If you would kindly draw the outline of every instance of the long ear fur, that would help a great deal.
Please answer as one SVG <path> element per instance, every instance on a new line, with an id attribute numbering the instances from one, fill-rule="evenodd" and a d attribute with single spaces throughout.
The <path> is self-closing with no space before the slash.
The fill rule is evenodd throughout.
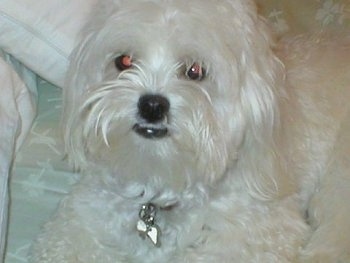
<path id="1" fill-rule="evenodd" d="M 93 85 L 94 81 L 98 81 L 99 73 L 102 77 L 102 69 L 99 68 L 98 59 L 104 59 L 90 50 L 98 50 L 99 43 L 96 40 L 98 33 L 104 25 L 109 16 L 107 15 L 117 9 L 122 1 L 123 0 L 105 0 L 97 3 L 96 5 L 91 11 L 90 18 L 80 33 L 76 47 L 73 51 L 70 59 L 71 61 L 68 71 L 64 90 L 63 91 L 63 111 L 61 123 L 65 145 L 65 151 L 70 153 L 69 158 L 73 165 L 77 168 L 79 168 L 84 165 L 86 161 L 84 156 L 85 146 L 83 140 L 81 137 L 81 131 L 77 130 L 77 124 L 80 106 L 84 102 L 83 98 L 89 87 L 89 85 Z M 94 72 L 94 79 L 89 79 L 89 75 L 85 72 Z M 95 61 L 91 56 L 96 56 L 96 64 L 88 63 L 88 61 Z"/>
<path id="2" fill-rule="evenodd" d="M 279 102 L 286 98 L 284 84 L 284 67 L 282 63 L 276 56 L 273 51 L 274 42 L 269 30 L 265 22 L 257 13 L 255 8 L 251 6 L 249 21 L 245 26 L 242 36 L 244 43 L 240 59 L 240 70 L 242 87 L 240 96 L 242 112 L 247 124 L 245 137 L 242 146 L 236 168 L 239 176 L 247 187 L 248 191 L 254 196 L 260 199 L 268 200 L 273 199 L 279 196 L 284 196 L 291 193 L 294 189 L 291 179 L 286 169 L 283 154 L 283 149 L 279 149 Z"/>

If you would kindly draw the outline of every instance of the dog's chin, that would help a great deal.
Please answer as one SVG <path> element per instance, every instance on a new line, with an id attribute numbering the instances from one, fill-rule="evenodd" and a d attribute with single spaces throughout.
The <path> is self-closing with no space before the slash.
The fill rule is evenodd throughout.
<path id="1" fill-rule="evenodd" d="M 163 124 L 156 124 L 158 125 L 150 124 L 146 124 L 136 123 L 133 127 L 133 131 L 140 136 L 147 139 L 161 139 L 169 136 L 169 129 Z"/>

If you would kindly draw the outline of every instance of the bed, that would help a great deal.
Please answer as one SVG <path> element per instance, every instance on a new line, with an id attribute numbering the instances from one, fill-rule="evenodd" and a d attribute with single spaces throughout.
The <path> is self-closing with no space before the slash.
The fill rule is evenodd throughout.
<path id="1" fill-rule="evenodd" d="M 0 263 L 3 252 L 5 263 L 15 263 L 26 262 L 26 256 L 31 243 L 39 231 L 41 226 L 53 213 L 60 199 L 67 194 L 79 177 L 69 166 L 65 158 L 59 127 L 62 89 L 71 51 L 79 30 L 83 24 L 95 0 L 0 0 L 0 76 L 2 80 L 0 103 L 0 242 Z M 323 30 L 348 30 L 350 25 L 350 0 L 258 0 L 258 7 L 279 36 L 290 35 Z"/>

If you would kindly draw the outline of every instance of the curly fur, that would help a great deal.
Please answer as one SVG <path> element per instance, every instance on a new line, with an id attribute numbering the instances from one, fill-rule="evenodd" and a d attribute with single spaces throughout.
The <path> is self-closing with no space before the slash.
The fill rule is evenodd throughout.
<path id="1" fill-rule="evenodd" d="M 63 125 L 66 149 L 71 161 L 84 175 L 81 181 L 62 202 L 57 214 L 45 227 L 32 250 L 30 260 L 37 263 L 120 262 L 260 262 L 350 262 L 350 205 L 341 201 L 350 198 L 350 149 L 349 76 L 350 41 L 329 41 L 325 36 L 301 37 L 276 45 L 264 20 L 258 15 L 254 3 L 249 0 L 133 0 L 104 0 L 96 7 L 82 34 L 82 39 L 74 52 L 64 95 Z M 147 139 L 134 132 L 133 125 L 145 122 L 138 114 L 138 101 L 143 94 L 160 94 L 169 100 L 170 108 L 166 121 L 152 126 L 166 125 L 169 136 L 159 139 Z M 162 233 L 160 248 L 139 237 L 136 227 L 141 204 L 153 203 L 159 208 L 156 219 Z M 196 82 L 186 77 L 184 69 L 195 62 L 205 67 L 206 77 Z M 124 53 L 133 57 L 133 67 L 120 72 L 114 66 L 113 60 Z"/>

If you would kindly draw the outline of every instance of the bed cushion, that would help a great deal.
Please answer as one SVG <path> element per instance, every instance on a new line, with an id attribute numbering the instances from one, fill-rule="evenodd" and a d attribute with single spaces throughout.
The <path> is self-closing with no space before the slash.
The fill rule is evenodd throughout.
<path id="1" fill-rule="evenodd" d="M 292 35 L 301 34 L 307 32 L 329 31 L 349 29 L 350 23 L 350 4 L 348 0 L 287 0 L 256 0 L 261 12 L 268 20 L 277 33 L 281 36 L 287 34 Z"/>
<path id="2" fill-rule="evenodd" d="M 7 52 L 11 54 L 33 71 L 58 86 L 62 87 L 69 60 L 69 56 L 76 40 L 77 34 L 85 20 L 93 3 L 98 0 L 5 0 L 0 1 L 0 47 Z"/>

